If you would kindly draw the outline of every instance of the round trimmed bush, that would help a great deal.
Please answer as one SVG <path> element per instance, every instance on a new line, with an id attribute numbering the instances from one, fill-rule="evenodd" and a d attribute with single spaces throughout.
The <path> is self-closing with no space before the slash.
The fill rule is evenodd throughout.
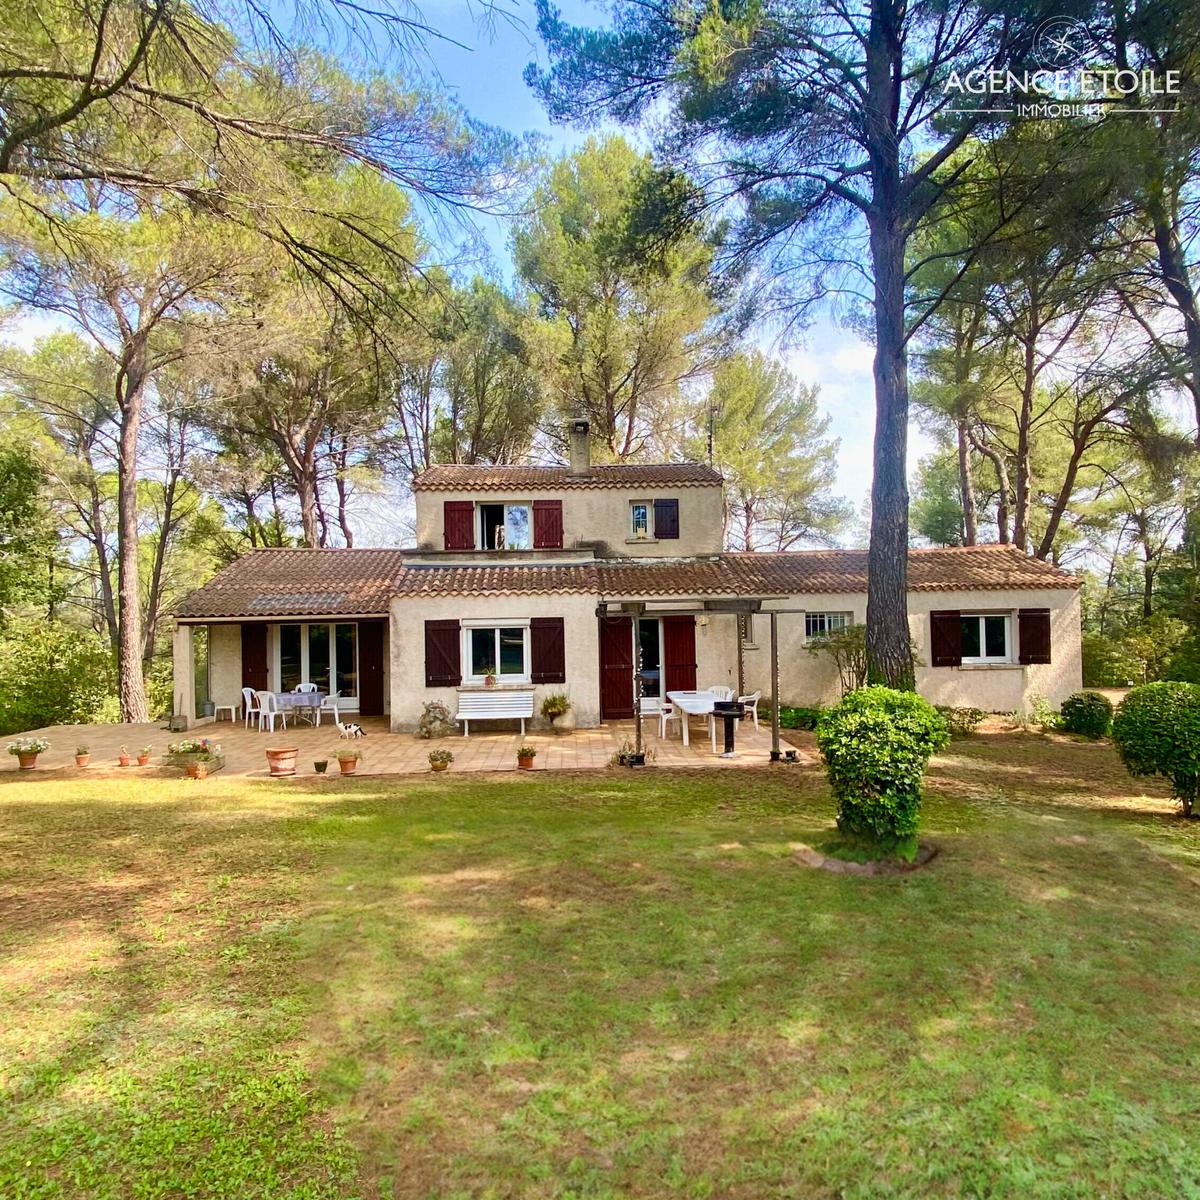
<path id="1" fill-rule="evenodd" d="M 1063 701 L 1060 712 L 1062 728 L 1067 731 L 1092 738 L 1107 736 L 1112 723 L 1113 705 L 1103 694 L 1091 690 L 1072 694 Z"/>
<path id="2" fill-rule="evenodd" d="M 879 855 L 894 854 L 911 862 L 916 854 L 922 779 L 929 757 L 950 739 L 944 718 L 920 695 L 872 685 L 846 694 L 839 705 L 823 713 L 817 727 L 817 743 L 825 761 L 830 784 L 838 803 L 837 827 L 845 835 L 875 848 Z"/>
<path id="3" fill-rule="evenodd" d="M 1159 775 L 1171 780 L 1173 794 L 1180 803 L 1185 816 L 1191 816 L 1200 800 L 1200 685 L 1181 682 L 1156 682 L 1133 688 L 1119 705 L 1112 724 L 1113 741 L 1124 764 L 1132 775 Z"/>

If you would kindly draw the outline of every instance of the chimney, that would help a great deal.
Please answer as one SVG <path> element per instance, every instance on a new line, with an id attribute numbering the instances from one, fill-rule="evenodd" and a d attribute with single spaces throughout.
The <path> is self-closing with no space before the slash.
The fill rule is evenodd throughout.
<path id="1" fill-rule="evenodd" d="M 569 456 L 568 477 L 585 477 L 591 474 L 590 453 L 589 423 L 586 419 L 578 418 L 571 421 L 569 425 Z"/>

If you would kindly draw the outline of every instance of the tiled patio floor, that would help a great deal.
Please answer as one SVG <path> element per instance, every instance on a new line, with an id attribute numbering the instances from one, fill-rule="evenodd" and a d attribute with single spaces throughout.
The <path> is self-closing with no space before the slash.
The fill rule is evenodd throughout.
<path id="1" fill-rule="evenodd" d="M 266 777 L 265 746 L 297 746 L 297 774 L 312 775 L 314 759 L 329 758 L 329 773 L 337 774 L 336 750 L 344 744 L 331 724 L 316 729 L 302 723 L 271 734 L 224 722 L 206 724 L 187 734 L 170 734 L 162 724 L 54 726 L 22 736 L 45 736 L 52 747 L 38 759 L 38 769 L 84 774 L 117 769 L 117 754 L 123 743 L 134 753 L 144 745 L 152 748 L 151 766 L 159 766 L 168 743 L 185 737 L 206 736 L 221 744 L 227 762 L 223 774 Z M 517 770 L 515 751 L 522 742 L 519 732 L 474 730 L 468 738 L 454 736 L 434 741 L 419 740 L 413 734 L 389 732 L 384 718 L 366 718 L 362 722 L 368 736 L 356 743 L 365 752 L 358 774 L 403 774 L 429 771 L 427 755 L 434 747 L 451 749 L 455 757 L 451 772 Z M 646 749 L 652 766 L 671 768 L 761 766 L 769 761 L 770 727 L 766 721 L 757 732 L 749 722 L 739 731 L 737 756 L 731 760 L 712 754 L 706 725 L 696 719 L 692 725 L 690 746 L 684 747 L 676 729 L 665 740 L 658 737 L 656 724 L 647 719 L 643 724 Z M 633 741 L 633 722 L 613 722 L 595 729 L 581 729 L 569 734 L 529 730 L 524 741 L 538 749 L 535 770 L 604 768 L 625 740 Z M 81 743 L 91 748 L 91 764 L 85 769 L 74 768 L 74 750 Z M 3 755 L 0 770 L 17 770 L 14 756 Z"/>

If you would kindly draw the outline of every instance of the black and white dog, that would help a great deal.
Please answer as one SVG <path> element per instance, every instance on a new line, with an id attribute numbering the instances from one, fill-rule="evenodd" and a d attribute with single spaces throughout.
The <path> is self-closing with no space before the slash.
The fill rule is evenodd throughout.
<path id="1" fill-rule="evenodd" d="M 362 738 L 366 736 L 365 732 L 360 724 L 356 723 L 344 723 L 338 722 L 336 723 L 341 739 L 349 739 Z"/>

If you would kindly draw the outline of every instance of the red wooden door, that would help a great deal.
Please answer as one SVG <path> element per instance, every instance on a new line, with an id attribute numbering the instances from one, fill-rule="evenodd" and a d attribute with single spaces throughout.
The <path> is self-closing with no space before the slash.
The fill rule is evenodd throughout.
<path id="1" fill-rule="evenodd" d="M 384 621 L 363 621 L 358 623 L 359 691 L 359 715 L 382 715 L 384 711 L 383 663 L 384 645 Z"/>
<path id="2" fill-rule="evenodd" d="M 268 689 L 268 681 L 267 625 L 262 623 L 242 623 L 241 630 L 242 686 L 258 691 Z"/>
<path id="3" fill-rule="evenodd" d="M 600 699 L 602 719 L 626 719 L 634 716 L 633 664 L 633 620 L 628 616 L 599 618 L 600 664 Z"/>
<path id="4" fill-rule="evenodd" d="M 665 684 L 664 693 L 680 690 L 695 690 L 697 683 L 697 663 L 695 629 L 695 617 L 688 615 L 662 617 L 663 624 L 664 674 Z"/>

